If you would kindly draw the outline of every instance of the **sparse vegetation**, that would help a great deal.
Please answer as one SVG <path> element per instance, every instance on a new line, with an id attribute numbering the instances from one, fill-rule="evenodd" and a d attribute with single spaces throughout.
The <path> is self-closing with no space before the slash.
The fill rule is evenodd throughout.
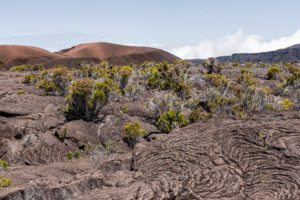
<path id="1" fill-rule="evenodd" d="M 213 117 L 222 116 L 234 116 L 242 118 L 253 112 L 284 110 L 300 108 L 299 92 L 300 84 L 300 70 L 296 64 L 268 64 L 247 62 L 243 64 L 236 62 L 231 64 L 227 63 L 219 63 L 213 58 L 209 58 L 199 66 L 183 61 L 177 61 L 173 64 L 148 62 L 143 63 L 140 67 L 134 65 L 126 66 L 117 66 L 104 63 L 98 64 L 80 61 L 78 69 L 69 70 L 64 66 L 58 66 L 38 72 L 45 67 L 41 66 L 24 65 L 13 67 L 11 71 L 36 71 L 25 76 L 23 83 L 27 84 L 34 83 L 40 80 L 39 85 L 48 95 L 66 95 L 65 101 L 67 105 L 64 109 L 67 120 L 73 120 L 82 119 L 88 121 L 98 121 L 97 116 L 104 107 L 111 102 L 127 97 L 134 101 L 139 99 L 140 95 L 152 90 L 152 94 L 143 105 L 148 121 L 156 126 L 163 132 L 169 133 L 172 129 L 181 127 L 187 124 Z M 276 94 L 273 93 L 274 85 L 263 84 L 257 80 L 257 75 L 251 73 L 258 68 L 267 71 L 267 80 L 279 80 L 279 74 L 287 73 L 280 78 L 281 85 L 277 84 Z M 226 72 L 222 73 L 222 68 L 227 69 L 233 66 L 239 66 L 240 73 Z M 133 148 L 137 138 L 130 138 L 128 134 L 122 138 Z M 56 137 L 63 142 L 66 138 L 66 132 L 55 132 Z M 183 118 L 182 109 L 190 109 L 188 120 Z M 120 109 L 123 114 L 128 112 L 128 105 L 121 105 Z M 23 94 L 22 90 L 18 94 Z"/>

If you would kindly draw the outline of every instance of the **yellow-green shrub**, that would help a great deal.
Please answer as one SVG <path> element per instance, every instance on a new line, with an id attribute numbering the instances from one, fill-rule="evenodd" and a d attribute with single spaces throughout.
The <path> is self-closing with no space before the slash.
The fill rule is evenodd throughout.
<path id="1" fill-rule="evenodd" d="M 128 144 L 129 147 L 133 148 L 138 142 L 140 138 L 145 136 L 146 135 L 146 131 L 145 130 L 141 128 L 141 126 L 139 122 L 135 122 L 133 123 L 129 123 L 125 125 L 124 130 L 123 138 L 124 142 Z"/>
<path id="2" fill-rule="evenodd" d="M 280 69 L 276 66 L 271 67 L 268 71 L 267 76 L 268 81 L 269 80 L 277 80 L 278 78 L 278 74 L 280 73 Z"/>
<path id="3" fill-rule="evenodd" d="M 198 108 L 195 108 L 192 112 L 189 117 L 190 122 L 196 122 L 200 120 L 205 120 L 203 119 L 211 118 L 213 115 L 212 114 L 207 112 L 201 107 L 196 107 Z"/>
<path id="4" fill-rule="evenodd" d="M 0 158 L 0 168 L 2 165 L 2 168 L 7 169 L 8 167 L 8 162 L 4 160 L 1 160 Z"/>
<path id="5" fill-rule="evenodd" d="M 0 183 L 1 187 L 7 187 L 11 186 L 11 179 L 10 178 L 2 177 L 1 176 Z"/>
<path id="6" fill-rule="evenodd" d="M 247 69 L 241 69 L 241 74 L 235 78 L 235 81 L 239 84 L 244 88 L 246 88 L 250 86 L 256 86 L 257 82 L 256 79 L 255 79 L 253 74 Z"/>
<path id="7" fill-rule="evenodd" d="M 279 102 L 279 103 L 282 107 L 282 109 L 288 111 L 286 110 L 290 110 L 291 107 L 295 106 L 295 103 L 290 101 L 289 99 L 285 99 Z"/>
<path id="8" fill-rule="evenodd" d="M 171 110 L 167 112 L 162 114 L 158 120 L 158 126 L 159 130 L 160 130 L 167 133 L 172 132 L 170 131 L 176 128 L 182 127 L 188 124 L 188 120 L 185 120 L 183 116 L 183 114 L 175 112 L 176 111 Z"/>
<path id="9" fill-rule="evenodd" d="M 81 79 L 73 82 L 68 92 L 68 95 L 65 101 L 69 104 L 68 105 L 65 110 L 65 114 L 68 120 L 81 119 L 88 121 L 94 120 L 103 106 L 107 104 L 112 91 L 118 91 L 116 84 L 112 80 L 108 78 L 101 82 L 97 82 L 89 78 L 84 78 L 86 79 Z"/>
<path id="10" fill-rule="evenodd" d="M 66 90 L 66 89 L 73 79 L 73 77 L 70 72 L 69 72 L 65 66 L 59 66 L 56 66 L 53 68 L 45 70 L 43 70 L 42 74 L 42 78 L 40 82 L 39 83 L 39 87 L 44 90 L 44 92 L 48 95 L 64 95 Z"/>

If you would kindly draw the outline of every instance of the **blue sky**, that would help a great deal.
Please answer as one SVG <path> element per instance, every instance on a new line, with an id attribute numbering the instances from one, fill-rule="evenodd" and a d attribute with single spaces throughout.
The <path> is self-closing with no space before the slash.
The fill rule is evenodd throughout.
<path id="1" fill-rule="evenodd" d="M 282 48 L 291 43 L 300 41 L 300 17 L 299 13 L 300 1 L 292 0 L 254 0 L 250 1 L 234 0 L 126 0 L 53 0 L 49 1 L 33 0 L 2 0 L 1 4 L 0 21 L 0 44 L 18 44 L 38 46 L 53 51 L 81 43 L 99 41 L 137 45 L 147 45 L 165 49 L 182 57 L 187 58 L 214 56 L 239 52 L 255 52 L 267 50 L 274 48 Z M 288 38 L 283 42 L 281 38 Z M 250 45 L 257 42 L 256 46 Z"/>

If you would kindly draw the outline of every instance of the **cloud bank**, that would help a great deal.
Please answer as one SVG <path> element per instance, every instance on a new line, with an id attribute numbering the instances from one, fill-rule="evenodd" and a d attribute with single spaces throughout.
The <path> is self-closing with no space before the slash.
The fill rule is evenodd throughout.
<path id="1" fill-rule="evenodd" d="M 183 59 L 187 59 L 204 58 L 220 56 L 231 55 L 234 53 L 254 53 L 275 50 L 288 47 L 298 43 L 300 43 L 300 29 L 290 36 L 273 39 L 270 41 L 265 41 L 261 35 L 248 35 L 241 29 L 234 34 L 228 34 L 221 38 L 216 41 L 208 41 L 202 42 L 197 45 L 188 45 L 172 49 L 169 49 L 170 52 Z"/>

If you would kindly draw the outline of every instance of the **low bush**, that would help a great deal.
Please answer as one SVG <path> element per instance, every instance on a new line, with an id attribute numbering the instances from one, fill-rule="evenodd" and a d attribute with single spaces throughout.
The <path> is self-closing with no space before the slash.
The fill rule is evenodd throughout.
<path id="1" fill-rule="evenodd" d="M 95 120 L 99 112 L 108 102 L 111 95 L 114 91 L 118 91 L 117 85 L 110 79 L 106 79 L 100 82 L 97 82 L 89 78 L 84 78 L 86 79 L 81 79 L 73 82 L 68 92 L 68 95 L 65 101 L 69 104 L 65 109 L 65 115 L 68 120 L 72 120 L 81 119 L 88 121 Z"/>
<path id="2" fill-rule="evenodd" d="M 67 133 L 67 129 L 69 128 L 65 127 L 64 127 L 62 131 L 61 132 L 60 134 L 57 130 L 55 133 L 55 136 L 62 142 L 64 142 L 67 136 L 66 137 Z"/>
<path id="3" fill-rule="evenodd" d="M 79 159 L 80 155 L 80 152 L 77 150 L 76 150 L 73 155 L 75 155 L 73 156 L 77 159 Z"/>
<path id="4" fill-rule="evenodd" d="M 175 112 L 176 111 L 171 110 L 167 112 L 162 114 L 158 120 L 158 126 L 159 130 L 164 131 L 162 132 L 170 133 L 171 131 L 172 130 L 176 128 L 182 127 L 188 124 L 188 120 L 185 120 L 183 116 L 183 114 Z"/>
<path id="5" fill-rule="evenodd" d="M 2 169 L 7 169 L 8 167 L 8 162 L 4 160 L 0 160 L 0 167 L 4 168 Z"/>
<path id="6" fill-rule="evenodd" d="M 17 95 L 21 95 L 27 93 L 24 91 L 19 91 L 18 90 Z"/>
<path id="7" fill-rule="evenodd" d="M 239 67 L 241 64 L 240 63 L 236 61 L 237 62 L 232 63 L 231 65 L 235 67 Z"/>
<path id="8" fill-rule="evenodd" d="M 284 99 L 278 103 L 282 106 L 282 109 L 286 111 L 291 109 L 291 107 L 295 106 L 295 103 L 290 101 L 289 99 Z"/>
<path id="9" fill-rule="evenodd" d="M 241 74 L 235 78 L 235 81 L 239 84 L 244 88 L 246 88 L 250 86 L 256 86 L 257 82 L 256 79 L 255 79 L 253 74 L 247 69 L 241 69 Z"/>
<path id="10" fill-rule="evenodd" d="M 208 75 L 209 74 L 213 73 L 217 74 L 221 74 L 222 67 L 220 63 L 219 64 L 215 58 L 210 58 L 208 59 L 203 61 L 202 64 L 207 70 Z"/>
<path id="11" fill-rule="evenodd" d="M 120 70 L 121 79 L 120 80 L 119 88 L 121 89 L 122 93 L 124 93 L 124 89 L 126 86 L 128 82 L 129 77 L 131 74 L 133 70 L 131 67 L 127 66 L 122 66 Z"/>
<path id="12" fill-rule="evenodd" d="M 213 115 L 212 114 L 207 112 L 201 107 L 196 107 L 198 108 L 195 108 L 192 112 L 189 117 L 190 122 L 192 123 L 202 120 L 213 117 Z"/>
<path id="13" fill-rule="evenodd" d="M 73 156 L 72 152 L 68 151 L 70 152 L 67 152 L 66 156 L 68 160 L 72 160 Z"/>
<path id="14" fill-rule="evenodd" d="M 123 139 L 126 144 L 131 148 L 132 148 L 137 144 L 141 137 L 144 137 L 146 135 L 146 131 L 145 130 L 141 128 L 141 126 L 139 122 L 135 122 L 133 123 L 129 123 L 125 125 L 124 130 Z"/>
<path id="15" fill-rule="evenodd" d="M 32 70 L 33 66 L 29 64 L 24 64 L 19 66 L 15 66 L 11 68 L 10 67 L 10 71 L 15 72 L 19 72 L 28 71 Z"/>
<path id="16" fill-rule="evenodd" d="M 25 75 L 23 83 L 25 84 L 36 83 L 40 80 L 41 76 L 40 78 L 40 75 L 34 74 L 29 74 Z"/>
<path id="17" fill-rule="evenodd" d="M 0 183 L 1 187 L 7 187 L 11 186 L 11 179 L 10 178 L 2 177 L 1 176 Z"/>
<path id="18" fill-rule="evenodd" d="M 70 72 L 69 72 L 65 66 L 56 66 L 56 67 L 46 70 L 45 69 L 42 73 L 42 78 L 40 82 L 39 83 L 39 87 L 44 90 L 44 92 L 48 95 L 64 95 L 66 91 L 66 89 L 69 85 L 73 79 L 73 77 Z"/>
<path id="19" fill-rule="evenodd" d="M 276 66 L 271 67 L 268 71 L 267 76 L 268 81 L 269 80 L 278 80 L 279 78 L 279 76 L 278 76 L 280 72 L 280 69 Z"/>

